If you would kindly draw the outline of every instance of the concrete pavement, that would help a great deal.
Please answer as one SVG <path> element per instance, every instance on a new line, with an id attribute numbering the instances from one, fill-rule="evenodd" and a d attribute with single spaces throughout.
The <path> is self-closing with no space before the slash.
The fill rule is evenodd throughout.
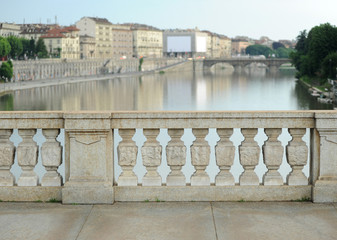
<path id="1" fill-rule="evenodd" d="M 167 240 L 176 240 L 181 239 L 185 240 L 214 239 L 238 240 L 269 239 L 304 239 L 308 240 L 313 239 L 337 239 L 337 204 L 315 204 L 307 202 L 283 202 L 279 203 L 263 202 L 156 202 L 118 203 L 111 205 L 64 205 L 57 203 L 9 203 L 1 202 L 0 207 L 0 239 L 8 239 L 12 240 L 19 239 L 46 239 L 50 240 L 59 239 L 69 240 L 78 239 L 85 239 L 148 240 L 154 239 Z"/>

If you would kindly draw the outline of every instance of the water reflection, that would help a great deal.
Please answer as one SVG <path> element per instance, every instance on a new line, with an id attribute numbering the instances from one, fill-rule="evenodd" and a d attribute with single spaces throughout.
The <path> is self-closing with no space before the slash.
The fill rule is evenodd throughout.
<path id="1" fill-rule="evenodd" d="M 144 110 L 294 110 L 317 109 L 332 109 L 332 105 L 321 104 L 309 96 L 304 88 L 296 83 L 293 75 L 285 74 L 278 71 L 270 72 L 263 68 L 249 68 L 237 73 L 231 69 L 216 69 L 209 73 L 199 72 L 166 73 L 162 75 L 148 75 L 140 77 L 116 78 L 109 80 L 70 84 L 15 91 L 14 93 L 0 97 L 0 110 L 67 110 Z"/>

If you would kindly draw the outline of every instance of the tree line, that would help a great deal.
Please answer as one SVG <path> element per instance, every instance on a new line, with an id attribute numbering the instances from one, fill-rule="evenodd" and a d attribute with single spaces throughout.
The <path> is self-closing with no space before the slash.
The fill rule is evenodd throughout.
<path id="1" fill-rule="evenodd" d="M 295 52 L 291 54 L 292 63 L 298 71 L 296 77 L 309 79 L 310 82 L 315 83 L 322 85 L 326 84 L 328 78 L 332 79 L 336 79 L 337 55 L 337 28 L 328 23 L 313 27 L 307 34 L 306 30 L 302 31 L 297 37 L 297 44 L 295 48 Z"/>
<path id="2" fill-rule="evenodd" d="M 39 38 L 39 39 L 36 43 L 34 39 L 29 40 L 24 38 L 20 38 L 15 36 L 10 36 L 6 38 L 0 36 L 0 58 L 5 59 L 3 58 L 18 59 L 30 59 L 38 57 L 39 58 L 44 58 L 48 57 L 48 52 L 43 40 L 43 39 Z"/>
<path id="3" fill-rule="evenodd" d="M 283 58 L 289 58 L 290 55 L 294 50 L 290 48 L 286 48 L 282 43 L 278 42 L 273 42 L 272 47 L 273 48 L 267 47 L 269 46 L 261 45 L 257 44 L 249 46 L 246 49 L 246 54 L 248 54 L 254 56 L 262 55 L 266 57 L 266 58 L 270 57 Z"/>
<path id="4" fill-rule="evenodd" d="M 10 59 L 33 59 L 37 57 L 40 58 L 44 58 L 48 57 L 47 49 L 44 43 L 43 39 L 40 38 L 36 43 L 34 39 L 29 40 L 24 38 L 19 38 L 14 36 L 10 36 L 6 38 L 0 36 L 0 61 L 3 61 L 0 67 L 0 82 L 4 82 L 8 81 L 12 78 L 13 74 L 13 65 Z M 8 59 L 8 61 L 4 60 Z"/>

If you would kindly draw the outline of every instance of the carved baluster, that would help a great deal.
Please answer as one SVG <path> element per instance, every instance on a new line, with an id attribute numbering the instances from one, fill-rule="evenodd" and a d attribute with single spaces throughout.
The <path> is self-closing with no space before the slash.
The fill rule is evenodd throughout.
<path id="1" fill-rule="evenodd" d="M 41 183 L 42 186 L 61 186 L 62 184 L 62 178 L 58 172 L 57 171 L 58 167 L 61 165 L 62 161 L 62 148 L 59 142 L 56 141 L 57 135 L 58 137 L 60 131 L 57 129 L 50 129 L 46 130 L 42 130 L 43 134 L 46 138 L 46 142 L 42 144 L 41 151 L 42 163 L 45 168 L 47 172 L 43 177 Z"/>
<path id="2" fill-rule="evenodd" d="M 232 165 L 233 165 L 235 152 L 235 147 L 233 144 L 229 139 L 233 133 L 233 129 L 217 129 L 217 132 L 220 137 L 220 140 L 215 148 L 216 161 L 218 166 L 220 167 L 220 171 L 216 177 L 215 180 L 216 185 L 218 186 L 235 185 L 235 181 L 233 176 L 229 171 Z"/>
<path id="3" fill-rule="evenodd" d="M 302 139 L 306 131 L 306 129 L 289 129 L 289 132 L 293 138 L 286 148 L 286 153 L 288 162 L 292 168 L 292 172 L 288 175 L 287 180 L 288 185 L 308 185 L 308 180 L 302 171 L 304 166 L 306 165 L 308 156 L 308 148 L 306 144 Z"/>
<path id="4" fill-rule="evenodd" d="M 147 172 L 145 176 L 143 178 L 142 185 L 145 186 L 161 186 L 161 176 L 158 174 L 157 169 L 158 167 L 161 163 L 161 158 L 162 148 L 159 143 L 156 139 L 159 133 L 159 129 L 144 129 L 143 132 L 147 140 L 141 150 L 142 155 L 143 163 L 146 168 Z"/>
<path id="5" fill-rule="evenodd" d="M 254 170 L 259 161 L 260 151 L 260 149 L 258 145 L 254 140 L 254 138 L 257 133 L 257 129 L 241 129 L 242 134 L 244 135 L 245 139 L 241 144 L 239 147 L 240 162 L 244 169 L 244 171 L 240 177 L 240 185 L 259 185 L 259 179 Z"/>
<path id="6" fill-rule="evenodd" d="M 9 139 L 12 133 L 12 130 L 0 130 L 0 186 L 13 186 L 15 180 L 13 175 L 10 171 L 11 166 L 14 164 L 14 159 L 15 149 L 14 145 Z"/>
<path id="7" fill-rule="evenodd" d="M 35 129 L 28 129 L 26 130 L 20 130 L 18 131 L 23 140 L 19 145 L 17 148 L 17 158 L 19 166 L 22 168 L 22 172 L 18 180 L 18 186 L 37 186 L 38 182 L 38 177 L 36 173 L 34 172 L 34 168 L 37 163 L 38 157 L 38 148 L 37 144 L 33 140 L 33 136 L 35 135 L 36 131 Z"/>
<path id="8" fill-rule="evenodd" d="M 268 140 L 267 140 L 262 148 L 263 149 L 264 163 L 265 163 L 267 168 L 268 168 L 268 172 L 264 175 L 263 179 L 264 185 L 283 185 L 283 180 L 279 172 L 278 171 L 279 168 L 282 163 L 283 155 L 283 148 L 281 142 L 277 140 L 278 136 L 282 133 L 282 129 L 265 129 L 265 133 L 268 137 Z"/>
<path id="9" fill-rule="evenodd" d="M 167 186 L 185 186 L 186 184 L 186 179 L 183 173 L 181 171 L 183 165 L 184 167 L 186 160 L 186 148 L 183 141 L 182 142 L 181 138 L 184 133 L 184 129 L 169 129 L 168 132 L 171 138 L 171 140 L 168 144 L 166 148 L 167 162 L 171 169 L 171 173 L 168 175 L 167 180 Z"/>
<path id="10" fill-rule="evenodd" d="M 196 170 L 196 172 L 192 175 L 191 180 L 191 185 L 193 186 L 210 185 L 210 179 L 208 175 L 205 171 L 206 168 L 209 164 L 210 158 L 210 147 L 205 139 L 205 138 L 208 133 L 208 129 L 193 129 L 192 131 L 196 139 L 191 147 L 191 157 L 192 163 Z"/>
<path id="11" fill-rule="evenodd" d="M 138 149 L 135 143 L 132 139 L 135 133 L 135 129 L 120 129 L 118 134 L 122 137 L 122 141 L 119 144 L 117 148 L 118 154 L 118 161 L 123 171 L 119 177 L 117 183 L 118 181 L 118 186 L 137 186 L 138 182 L 137 177 L 133 171 L 134 166 L 136 165 L 137 155 Z"/>

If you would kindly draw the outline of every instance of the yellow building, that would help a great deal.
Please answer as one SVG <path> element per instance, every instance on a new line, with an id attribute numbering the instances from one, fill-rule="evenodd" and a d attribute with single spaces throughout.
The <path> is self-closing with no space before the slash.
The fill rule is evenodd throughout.
<path id="1" fill-rule="evenodd" d="M 46 35 L 41 36 L 42 40 L 43 39 L 48 51 L 51 55 L 60 55 L 60 58 L 69 59 L 79 59 L 80 55 L 79 34 L 79 29 L 73 26 L 69 26 L 71 27 L 67 27 L 60 29 L 61 28 L 56 28 L 48 31 Z"/>
<path id="2" fill-rule="evenodd" d="M 160 30 L 156 28 L 150 26 L 139 24 L 131 24 L 129 25 L 133 33 L 133 53 L 134 57 L 142 57 L 159 58 L 163 56 L 163 32 Z"/>
<path id="3" fill-rule="evenodd" d="M 76 27 L 81 30 L 80 31 L 80 35 L 83 36 L 85 35 L 90 36 L 95 38 L 95 54 L 96 58 L 110 58 L 113 56 L 112 47 L 112 23 L 110 23 L 107 19 L 103 18 L 86 17 L 82 17 L 77 23 L 76 21 Z"/>

